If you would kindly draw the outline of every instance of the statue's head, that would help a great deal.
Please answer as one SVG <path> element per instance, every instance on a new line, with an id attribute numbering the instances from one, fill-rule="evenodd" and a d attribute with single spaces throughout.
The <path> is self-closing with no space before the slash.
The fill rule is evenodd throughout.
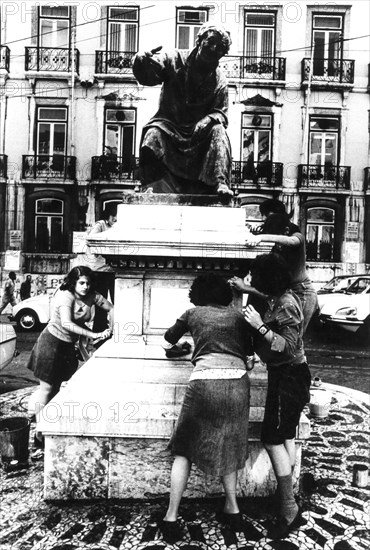
<path id="1" fill-rule="evenodd" d="M 228 53 L 231 43 L 230 33 L 227 31 L 220 25 L 210 23 L 206 23 L 201 26 L 196 39 L 196 46 L 199 51 L 206 50 L 213 50 L 215 55 L 217 56 L 217 60 Z"/>

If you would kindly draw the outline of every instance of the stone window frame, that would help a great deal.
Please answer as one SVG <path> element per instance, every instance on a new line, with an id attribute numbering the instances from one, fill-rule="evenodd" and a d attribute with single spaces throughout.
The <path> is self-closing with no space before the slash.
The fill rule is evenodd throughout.
<path id="1" fill-rule="evenodd" d="M 334 210 L 334 215 L 335 219 L 334 224 L 334 237 L 333 258 L 330 260 L 306 260 L 315 263 L 332 263 L 341 262 L 342 251 L 341 250 L 341 246 L 344 236 L 345 197 L 309 197 L 300 204 L 300 228 L 306 240 L 308 217 L 308 209 L 315 208 L 329 208 Z"/>
<path id="2" fill-rule="evenodd" d="M 40 5 L 38 4 L 32 7 L 31 20 L 31 33 L 30 40 L 32 46 L 39 46 L 39 32 L 40 10 Z M 69 5 L 69 23 L 70 21 L 69 37 L 70 45 L 72 42 L 72 38 L 77 48 L 76 39 L 77 6 L 73 5 Z"/>
<path id="3" fill-rule="evenodd" d="M 283 21 L 283 8 L 282 4 L 273 3 L 266 5 L 239 5 L 239 23 L 241 32 L 238 33 L 237 50 L 244 53 L 245 49 L 245 12 L 273 12 L 276 14 L 275 27 L 275 44 L 274 57 L 286 57 L 281 53 L 282 43 Z"/>
<path id="4" fill-rule="evenodd" d="M 313 38 L 313 15 L 331 15 L 336 16 L 341 15 L 343 18 L 343 38 L 348 38 L 350 31 L 350 25 L 351 5 L 340 5 L 336 6 L 330 3 L 329 5 L 322 5 L 318 3 L 311 5 L 307 5 L 306 12 L 306 42 L 307 46 L 306 48 L 305 57 L 310 57 L 311 53 L 311 45 Z M 349 41 L 344 41 L 342 45 L 342 58 L 345 59 L 349 57 L 350 46 Z"/>
<path id="5" fill-rule="evenodd" d="M 134 8 L 138 10 L 137 31 L 137 41 L 138 52 L 140 49 L 140 13 L 141 7 L 137 4 L 131 3 L 133 4 L 102 5 L 101 8 L 100 33 L 100 49 L 108 52 L 108 41 L 109 19 L 109 8 L 120 7 L 130 7 Z"/>
<path id="6" fill-rule="evenodd" d="M 175 25 L 176 25 L 175 30 L 175 49 L 181 49 L 178 45 L 178 28 L 180 23 L 178 21 L 178 16 L 179 12 L 183 10 L 190 11 L 202 11 L 206 13 L 205 22 L 199 25 L 201 27 L 204 23 L 209 22 L 210 9 L 209 6 L 204 5 L 198 6 L 185 6 L 179 5 L 181 6 L 176 6 Z M 187 23 L 183 23 L 190 26 L 194 26 L 197 24 Z M 193 50 L 193 46 L 189 45 L 189 51 Z"/>
<path id="7" fill-rule="evenodd" d="M 64 205 L 63 216 L 63 234 L 64 249 L 61 253 L 67 253 L 72 251 L 72 234 L 75 215 L 73 208 L 74 198 L 71 194 L 56 188 L 50 188 L 41 190 L 40 187 L 28 193 L 26 188 L 25 204 L 28 206 L 25 210 L 25 226 L 24 239 L 25 237 L 24 250 L 27 253 L 36 253 L 36 201 L 42 199 L 53 199 L 62 200 Z M 46 252 L 40 254 L 52 254 L 53 251 Z"/>

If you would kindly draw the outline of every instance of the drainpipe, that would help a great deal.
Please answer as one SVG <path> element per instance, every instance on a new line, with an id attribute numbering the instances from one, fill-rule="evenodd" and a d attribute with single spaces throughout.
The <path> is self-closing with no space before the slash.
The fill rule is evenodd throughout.
<path id="1" fill-rule="evenodd" d="M 311 43 L 310 68 L 309 73 L 307 90 L 306 95 L 306 104 L 304 124 L 303 133 L 302 145 L 301 156 L 301 164 L 305 164 L 307 149 L 308 126 L 309 124 L 309 113 L 311 90 L 311 86 L 313 71 L 313 57 L 314 49 L 312 41 Z M 308 164 L 308 157 L 307 162 Z"/>
<path id="2" fill-rule="evenodd" d="M 74 108 L 75 92 L 74 88 L 75 82 L 75 27 L 71 34 L 71 58 L 72 62 L 71 71 L 71 95 L 70 93 L 71 101 L 71 106 L 70 113 L 71 117 L 70 130 L 70 147 L 71 155 L 74 156 L 75 145 L 74 142 L 74 118 L 75 106 Z"/>

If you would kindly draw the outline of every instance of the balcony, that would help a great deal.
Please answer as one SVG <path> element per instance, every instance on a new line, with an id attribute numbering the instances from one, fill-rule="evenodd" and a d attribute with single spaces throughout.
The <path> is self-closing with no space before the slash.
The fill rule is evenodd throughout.
<path id="1" fill-rule="evenodd" d="M 23 155 L 22 160 L 22 179 L 52 179 L 75 180 L 76 176 L 76 157 L 55 154 L 53 155 Z"/>
<path id="2" fill-rule="evenodd" d="M 136 156 L 129 159 L 122 157 L 111 157 L 106 155 L 92 157 L 91 176 L 91 181 L 114 181 L 118 182 L 131 181 L 139 182 L 139 160 Z"/>
<path id="3" fill-rule="evenodd" d="M 317 190 L 319 189 L 328 191 L 329 190 L 350 190 L 350 180 L 351 168 L 348 166 L 323 166 L 312 164 L 298 165 L 298 187 L 301 189 Z"/>
<path id="4" fill-rule="evenodd" d="M 321 83 L 324 84 L 331 83 L 350 86 L 354 84 L 354 68 L 355 62 L 354 60 L 332 59 L 320 58 L 322 59 L 313 59 L 312 84 L 317 84 Z M 302 61 L 302 81 L 306 83 L 308 82 L 309 78 L 311 63 L 311 58 L 304 58 Z"/>
<path id="5" fill-rule="evenodd" d="M 6 179 L 7 177 L 7 155 L 0 155 L 0 179 Z"/>
<path id="6" fill-rule="evenodd" d="M 269 186 L 267 187 L 281 187 L 283 178 L 283 164 L 269 161 L 259 162 L 237 161 L 233 161 L 232 166 L 231 187 L 236 188 L 240 190 L 244 188 Z"/>
<path id="7" fill-rule="evenodd" d="M 10 55 L 10 51 L 8 47 L 6 46 L 0 46 L 0 70 L 4 70 L 8 72 L 9 72 Z"/>
<path id="8" fill-rule="evenodd" d="M 243 79 L 248 79 L 276 81 L 285 81 L 285 69 L 286 59 L 278 57 L 259 57 L 237 56 L 224 56 L 220 62 L 220 66 L 228 78 Z"/>
<path id="9" fill-rule="evenodd" d="M 123 75 L 125 74 L 132 75 L 132 65 L 133 59 L 137 52 L 115 51 L 95 51 L 95 74 L 119 75 Z"/>
<path id="10" fill-rule="evenodd" d="M 51 71 L 67 73 L 72 72 L 72 66 L 77 74 L 79 70 L 79 51 L 74 49 L 74 59 L 72 59 L 72 50 L 69 48 L 62 48 L 26 47 L 25 66 L 26 71 L 45 71 L 49 72 Z"/>

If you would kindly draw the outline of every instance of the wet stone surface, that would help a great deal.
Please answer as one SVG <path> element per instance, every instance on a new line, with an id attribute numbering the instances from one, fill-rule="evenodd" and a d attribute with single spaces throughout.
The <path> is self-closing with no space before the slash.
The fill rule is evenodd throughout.
<path id="1" fill-rule="evenodd" d="M 173 547 L 182 550 L 253 550 L 365 550 L 370 547 L 370 488 L 352 487 L 353 464 L 370 464 L 369 449 L 370 435 L 369 406 L 358 397 L 339 391 L 334 394 L 329 416 L 323 419 L 312 419 L 311 436 L 304 445 L 302 461 L 301 488 L 297 497 L 307 523 L 284 540 L 273 541 L 267 538 L 267 526 L 274 516 L 274 499 L 239 499 L 246 525 L 244 532 L 236 534 L 218 523 L 214 515 L 222 504 L 221 499 L 197 500 L 184 499 L 180 512 L 180 522 L 184 529 L 184 539 Z M 43 501 L 43 454 L 32 447 L 35 425 L 31 424 L 29 467 L 8 472 L 1 470 L 1 517 L 0 550 L 132 550 L 164 550 L 172 547 L 163 540 L 157 524 L 165 512 L 168 495 L 149 501 L 140 500 L 49 502 Z M 1 395 L 0 416 L 24 416 L 31 388 Z"/>

